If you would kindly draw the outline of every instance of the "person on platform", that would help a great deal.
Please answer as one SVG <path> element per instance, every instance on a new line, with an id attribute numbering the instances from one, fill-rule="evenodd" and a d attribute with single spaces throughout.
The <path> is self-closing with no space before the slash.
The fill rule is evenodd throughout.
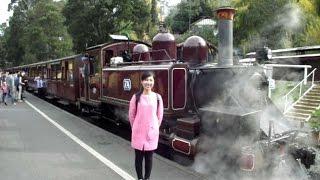
<path id="1" fill-rule="evenodd" d="M 19 81 L 18 88 L 18 102 L 22 102 L 23 98 L 22 92 L 23 94 L 23 87 L 25 84 L 23 81 L 23 75 L 25 75 L 21 72 L 19 72 L 18 77 L 18 83 Z"/>
<path id="2" fill-rule="evenodd" d="M 159 133 L 159 129 L 162 121 L 163 115 L 163 103 L 161 95 L 153 92 L 154 81 L 155 75 L 151 72 L 143 72 L 141 79 L 141 84 L 143 88 L 137 93 L 133 95 L 130 101 L 129 110 L 129 119 L 131 126 L 132 130 L 131 145 L 135 151 L 135 167 L 138 179 L 143 179 L 147 180 L 150 178 L 152 167 L 152 161 L 153 151 L 158 148 Z M 143 178 L 142 172 L 142 168 L 143 158 L 145 161 L 145 174 Z"/>
<path id="3" fill-rule="evenodd" d="M 6 81 L 5 81 L 1 83 L 3 84 L 1 86 L 2 94 L 2 103 L 3 101 L 5 105 L 7 105 L 6 100 L 7 95 L 9 92 L 9 88 Z"/>

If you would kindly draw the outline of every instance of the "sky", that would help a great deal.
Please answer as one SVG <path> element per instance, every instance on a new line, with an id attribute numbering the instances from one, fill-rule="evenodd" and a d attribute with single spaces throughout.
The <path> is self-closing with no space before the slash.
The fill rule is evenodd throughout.
<path id="1" fill-rule="evenodd" d="M 11 11 L 10 14 L 7 10 L 8 8 L 8 4 L 12 1 L 10 0 L 1 0 L 0 5 L 0 24 L 4 23 L 4 21 L 5 23 L 8 18 L 9 20 L 9 16 L 13 13 Z"/>
<path id="2" fill-rule="evenodd" d="M 7 21 L 12 14 L 12 12 L 8 12 L 7 10 L 8 8 L 8 4 L 9 4 L 11 0 L 1 0 L 0 5 L 0 24 L 1 24 Z M 182 0 L 166 0 L 166 3 L 167 1 L 169 6 L 174 6 L 180 2 Z"/>

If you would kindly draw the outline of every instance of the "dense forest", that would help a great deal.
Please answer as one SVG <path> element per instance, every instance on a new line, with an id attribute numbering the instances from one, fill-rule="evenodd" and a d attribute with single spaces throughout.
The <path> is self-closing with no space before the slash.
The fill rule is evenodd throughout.
<path id="1" fill-rule="evenodd" d="M 130 38 L 149 42 L 156 33 L 159 25 L 159 0 L 153 0 L 53 0 L 11 0 L 7 10 L 13 12 L 8 24 L 1 24 L 0 29 L 0 66 L 9 66 L 48 60 L 83 52 L 85 48 L 110 41 L 109 34 L 122 34 Z M 187 37 L 195 34 L 203 37 L 216 46 L 217 39 L 214 27 L 190 28 L 198 20 L 205 17 L 214 17 L 214 10 L 221 6 L 231 6 L 237 9 L 234 27 L 234 46 L 243 53 L 251 51 L 257 46 L 263 44 L 273 49 L 291 47 L 304 46 L 320 44 L 320 0 L 194 0 L 182 0 L 176 7 L 172 8 L 165 20 L 165 26 L 177 36 L 177 40 L 181 42 Z"/>

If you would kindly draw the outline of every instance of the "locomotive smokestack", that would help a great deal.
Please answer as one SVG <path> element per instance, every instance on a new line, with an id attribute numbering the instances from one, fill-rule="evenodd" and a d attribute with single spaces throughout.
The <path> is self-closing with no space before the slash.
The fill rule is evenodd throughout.
<path id="1" fill-rule="evenodd" d="M 234 8 L 228 7 L 221 7 L 216 11 L 218 18 L 218 32 L 219 36 L 218 37 L 219 41 L 218 48 L 218 65 L 221 66 L 232 66 L 233 64 L 233 21 L 236 10 Z"/>

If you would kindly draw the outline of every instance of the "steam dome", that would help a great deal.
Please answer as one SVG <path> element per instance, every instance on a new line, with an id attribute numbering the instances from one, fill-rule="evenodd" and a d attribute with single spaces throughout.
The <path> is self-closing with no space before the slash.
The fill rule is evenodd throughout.
<path id="1" fill-rule="evenodd" d="M 175 40 L 174 36 L 170 33 L 159 33 L 153 38 L 153 42 L 158 41 L 170 42 L 171 40 L 171 42 L 175 41 Z"/>
<path id="2" fill-rule="evenodd" d="M 170 33 L 162 33 L 160 32 L 153 38 L 152 47 L 153 52 L 152 55 L 153 60 L 165 60 L 176 59 L 177 55 L 177 51 L 176 42 L 174 36 Z"/>
<path id="3" fill-rule="evenodd" d="M 143 44 L 138 44 L 136 45 L 135 45 L 133 49 L 133 53 L 142 53 L 149 52 L 149 50 L 147 46 Z"/>
<path id="4" fill-rule="evenodd" d="M 184 42 L 183 47 L 183 53 L 182 57 L 184 61 L 189 63 L 194 64 L 205 63 L 207 59 L 208 53 L 208 49 L 206 41 L 202 38 L 198 36 L 191 36 Z"/>
<path id="5" fill-rule="evenodd" d="M 150 60 L 150 56 L 149 49 L 146 45 L 142 44 L 138 44 L 134 46 L 133 51 L 133 61 L 148 61 Z"/>

